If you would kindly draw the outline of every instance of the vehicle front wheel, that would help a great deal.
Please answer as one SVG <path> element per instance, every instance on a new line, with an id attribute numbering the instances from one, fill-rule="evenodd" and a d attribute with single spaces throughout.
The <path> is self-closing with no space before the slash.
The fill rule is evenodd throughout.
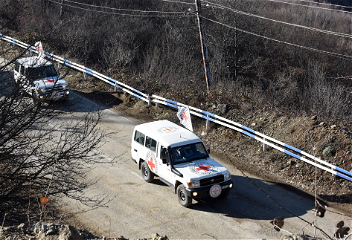
<path id="1" fill-rule="evenodd" d="M 180 184 L 177 188 L 177 192 L 178 198 L 180 204 L 185 207 L 189 207 L 192 203 L 192 198 L 189 196 L 188 196 L 186 191 L 184 185 Z"/>
<path id="2" fill-rule="evenodd" d="M 147 162 L 144 161 L 141 166 L 141 173 L 144 180 L 149 183 L 153 181 L 154 177 L 154 173 L 152 172 L 151 171 L 147 163 Z"/>

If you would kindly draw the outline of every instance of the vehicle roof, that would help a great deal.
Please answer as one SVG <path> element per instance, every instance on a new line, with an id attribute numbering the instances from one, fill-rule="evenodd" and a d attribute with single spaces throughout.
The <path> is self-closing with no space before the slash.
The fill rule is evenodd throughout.
<path id="1" fill-rule="evenodd" d="M 152 138 L 157 141 L 161 144 L 166 147 L 168 146 L 173 147 L 190 144 L 192 143 L 201 142 L 200 138 L 192 132 L 174 123 L 167 120 L 160 120 L 156 121 L 142 124 L 136 126 L 135 129 Z"/>
<path id="2" fill-rule="evenodd" d="M 49 61 L 45 59 L 36 57 L 25 57 L 27 58 L 23 58 L 16 60 L 16 61 L 22 65 L 26 66 L 27 67 L 37 67 L 42 66 L 51 65 L 53 64 Z"/>

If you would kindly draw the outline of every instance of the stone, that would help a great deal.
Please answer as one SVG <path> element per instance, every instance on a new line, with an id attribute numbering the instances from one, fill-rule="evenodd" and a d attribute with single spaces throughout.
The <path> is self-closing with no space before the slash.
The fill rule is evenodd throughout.
<path id="1" fill-rule="evenodd" d="M 84 237 L 80 235 L 76 228 L 71 225 L 65 225 L 61 228 L 60 229 L 59 236 L 58 240 L 84 240 Z"/>
<path id="2" fill-rule="evenodd" d="M 227 113 L 228 109 L 228 105 L 226 104 L 220 104 L 218 108 L 221 114 L 223 115 Z"/>
<path id="3" fill-rule="evenodd" d="M 312 116 L 311 118 L 312 120 L 316 120 L 317 118 L 317 116 Z"/>
<path id="4" fill-rule="evenodd" d="M 336 154 L 336 150 L 333 146 L 330 146 L 326 147 L 323 151 L 323 155 L 326 156 L 334 156 Z"/>
<path id="5" fill-rule="evenodd" d="M 324 122 L 320 122 L 319 126 L 324 126 L 326 124 Z"/>
<path id="6" fill-rule="evenodd" d="M 336 125 L 332 125 L 330 128 L 334 130 L 335 129 L 338 127 Z"/>

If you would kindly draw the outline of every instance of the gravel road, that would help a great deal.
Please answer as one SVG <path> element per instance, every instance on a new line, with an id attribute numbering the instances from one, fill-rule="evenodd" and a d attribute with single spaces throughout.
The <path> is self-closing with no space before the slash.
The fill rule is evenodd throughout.
<path id="1" fill-rule="evenodd" d="M 204 239 L 238 239 L 279 238 L 290 233 L 314 235 L 314 229 L 302 220 L 287 213 L 255 186 L 235 168 L 227 163 L 219 161 L 231 171 L 234 188 L 227 199 L 197 201 L 193 200 L 193 205 L 189 208 L 182 207 L 178 202 L 174 190 L 157 179 L 152 183 L 146 183 L 142 178 L 137 166 L 131 159 L 130 151 L 131 135 L 135 125 L 141 123 L 140 120 L 128 118 L 114 111 L 74 93 L 73 98 L 83 98 L 80 102 L 73 106 L 74 114 L 68 117 L 57 119 L 57 124 L 63 124 L 67 121 L 76 121 L 89 111 L 95 111 L 100 108 L 103 114 L 103 118 L 99 125 L 100 129 L 110 134 L 106 139 L 106 143 L 97 150 L 98 156 L 103 162 L 114 162 L 99 164 L 89 175 L 91 179 L 99 178 L 100 180 L 94 187 L 86 191 L 87 196 L 102 196 L 107 195 L 110 200 L 105 207 L 99 208 L 75 215 L 75 220 L 87 229 L 98 235 L 111 236 L 122 236 L 132 239 L 142 238 L 157 233 L 173 238 Z M 249 175 L 249 178 L 285 208 L 309 222 L 313 222 L 331 236 L 333 236 L 336 222 L 344 219 L 345 225 L 352 226 L 352 219 L 336 213 L 327 212 L 324 218 L 317 218 L 312 211 L 314 207 L 314 198 L 292 192 L 276 184 L 264 181 L 254 176 Z M 61 199 L 62 203 L 67 206 L 67 211 L 81 211 L 89 209 L 69 199 Z M 285 224 L 282 231 L 277 232 L 269 222 L 279 216 L 285 216 Z M 316 234 L 321 237 L 323 236 L 317 229 Z M 67 107 L 72 107 L 68 101 Z"/>

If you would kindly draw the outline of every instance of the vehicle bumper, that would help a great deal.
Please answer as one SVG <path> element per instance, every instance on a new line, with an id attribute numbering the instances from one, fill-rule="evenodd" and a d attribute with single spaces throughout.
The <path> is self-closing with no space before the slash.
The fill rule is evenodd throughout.
<path id="1" fill-rule="evenodd" d="M 72 92 L 69 89 L 64 91 L 55 91 L 51 93 L 47 93 L 39 95 L 38 98 L 38 99 L 43 100 L 61 100 L 68 99 L 68 98 L 71 93 Z"/>
<path id="2" fill-rule="evenodd" d="M 195 188 L 189 189 L 191 188 L 186 189 L 187 195 L 195 199 L 205 198 L 210 197 L 210 192 L 209 194 L 210 188 L 214 185 L 209 185 L 209 186 L 197 188 Z M 233 188 L 233 182 L 232 180 L 228 180 L 228 181 L 220 183 L 217 183 L 217 185 L 220 185 L 222 189 L 221 194 L 225 193 L 229 191 Z M 196 196 L 195 194 L 196 192 Z"/>

